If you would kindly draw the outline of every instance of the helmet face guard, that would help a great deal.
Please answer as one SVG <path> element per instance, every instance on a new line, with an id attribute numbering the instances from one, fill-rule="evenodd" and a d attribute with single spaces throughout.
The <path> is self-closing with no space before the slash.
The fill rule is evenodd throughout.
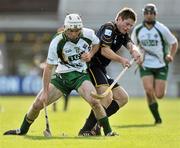
<path id="1" fill-rule="evenodd" d="M 72 29 L 72 30 L 75 29 L 82 29 L 83 28 L 83 24 L 81 18 L 78 14 L 70 14 L 66 16 L 64 22 L 64 28 L 65 30 Z"/>
<path id="2" fill-rule="evenodd" d="M 150 13 L 152 13 L 156 15 L 157 13 L 157 9 L 155 5 L 150 3 L 148 5 L 147 3 L 143 9 L 143 13 L 145 14 Z"/>

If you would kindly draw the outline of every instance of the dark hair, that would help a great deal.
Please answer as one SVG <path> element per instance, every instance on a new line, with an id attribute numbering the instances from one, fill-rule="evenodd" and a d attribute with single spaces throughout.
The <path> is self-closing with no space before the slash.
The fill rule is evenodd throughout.
<path id="1" fill-rule="evenodd" d="M 124 20 L 126 19 L 130 19 L 129 18 L 135 21 L 137 20 L 137 17 L 135 11 L 133 9 L 125 7 L 126 8 L 121 9 L 117 14 L 115 20 L 116 20 L 120 17 Z"/>

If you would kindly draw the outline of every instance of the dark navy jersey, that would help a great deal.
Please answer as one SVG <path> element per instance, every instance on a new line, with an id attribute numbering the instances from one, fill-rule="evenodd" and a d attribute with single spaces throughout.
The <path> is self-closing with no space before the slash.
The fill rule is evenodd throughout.
<path id="1" fill-rule="evenodd" d="M 123 44 L 126 48 L 128 42 L 131 41 L 131 40 L 128 34 L 123 34 L 119 32 L 114 22 L 109 22 L 105 24 L 101 26 L 101 27 L 98 31 L 96 35 L 97 35 L 100 40 L 100 49 L 98 51 L 91 60 L 91 65 L 97 65 L 101 66 L 105 68 L 111 61 L 102 55 L 101 54 L 101 47 L 106 46 L 108 46 L 115 52 L 120 49 Z"/>

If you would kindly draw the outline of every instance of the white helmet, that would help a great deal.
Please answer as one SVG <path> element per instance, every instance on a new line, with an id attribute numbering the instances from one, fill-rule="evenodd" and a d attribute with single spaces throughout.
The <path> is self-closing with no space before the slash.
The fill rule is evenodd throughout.
<path id="1" fill-rule="evenodd" d="M 148 12 L 153 12 L 151 13 L 157 14 L 157 10 L 156 5 L 152 3 L 149 3 L 145 5 L 143 9 L 142 8 L 143 13 Z"/>
<path id="2" fill-rule="evenodd" d="M 70 29 L 82 29 L 83 28 L 83 24 L 81 18 L 78 14 L 70 14 L 66 16 L 64 22 L 64 26 L 65 30 Z"/>

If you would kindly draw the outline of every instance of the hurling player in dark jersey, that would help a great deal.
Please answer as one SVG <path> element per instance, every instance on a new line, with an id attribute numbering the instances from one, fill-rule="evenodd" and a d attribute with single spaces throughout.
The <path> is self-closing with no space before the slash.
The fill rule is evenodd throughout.
<path id="1" fill-rule="evenodd" d="M 98 38 L 99 36 L 100 42 L 100 48 L 98 51 L 91 60 L 89 70 L 90 76 L 91 74 L 91 79 L 95 86 L 98 93 L 101 94 L 112 84 L 114 80 L 107 75 L 106 72 L 106 68 L 112 60 L 113 61 L 118 62 L 124 66 L 130 66 L 130 63 L 128 59 L 121 56 L 115 53 L 121 48 L 122 45 L 125 46 L 132 56 L 136 62 L 137 64 L 141 64 L 142 60 L 141 56 L 136 47 L 132 42 L 128 34 L 131 29 L 135 23 L 136 21 L 136 13 L 130 8 L 123 8 L 123 9 L 119 11 L 115 19 L 115 21 L 109 22 L 101 26 L 97 33 Z M 110 116 L 115 113 L 123 106 L 128 102 L 128 95 L 126 91 L 120 86 L 117 83 L 113 88 L 111 93 L 108 94 L 105 98 L 101 99 L 101 102 L 103 106 L 104 106 L 106 110 L 107 116 Z M 87 136 L 87 135 L 91 136 L 100 134 L 99 133 L 98 126 L 94 126 L 98 124 L 93 111 L 91 109 L 91 112 L 85 123 L 83 127 L 79 132 L 79 135 L 83 136 Z M 94 128 L 92 127 L 96 127 L 95 130 L 91 130 Z"/>

